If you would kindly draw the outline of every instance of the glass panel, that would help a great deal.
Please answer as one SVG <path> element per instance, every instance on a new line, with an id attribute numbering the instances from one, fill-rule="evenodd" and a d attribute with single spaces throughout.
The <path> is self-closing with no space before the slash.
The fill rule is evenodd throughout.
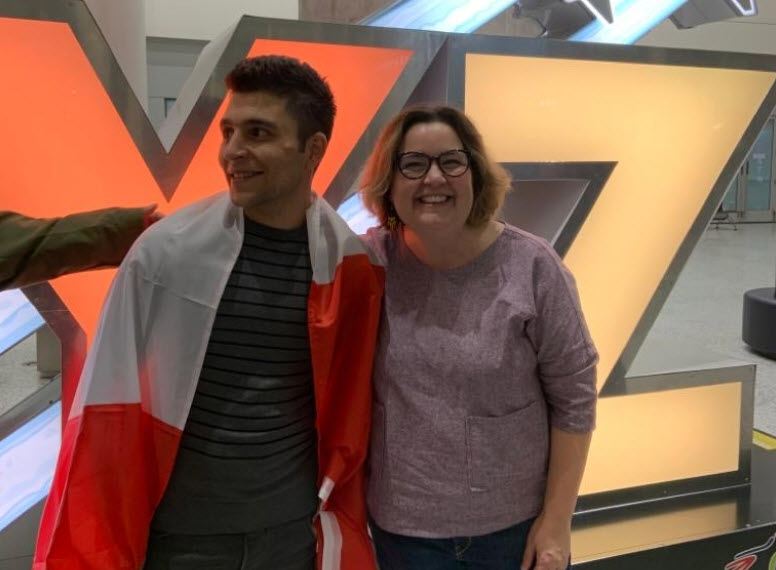
<path id="1" fill-rule="evenodd" d="M 774 125 L 773 121 L 769 121 L 758 137 L 748 159 L 748 171 L 746 181 L 746 211 L 770 210 L 771 181 L 773 146 Z"/>

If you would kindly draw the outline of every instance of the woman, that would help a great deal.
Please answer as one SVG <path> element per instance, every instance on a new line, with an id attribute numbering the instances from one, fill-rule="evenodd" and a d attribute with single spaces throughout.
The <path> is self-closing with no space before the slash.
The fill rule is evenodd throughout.
<path id="1" fill-rule="evenodd" d="M 382 569 L 513 568 L 564 569 L 569 562 L 570 524 L 594 423 L 596 354 L 581 313 L 573 279 L 547 242 L 495 219 L 509 184 L 508 175 L 487 157 L 480 134 L 465 115 L 452 107 L 409 108 L 387 124 L 366 166 L 362 189 L 364 203 L 383 225 L 368 232 L 366 239 L 387 265 L 386 295 L 374 371 L 375 387 L 368 501 L 378 559 Z"/>

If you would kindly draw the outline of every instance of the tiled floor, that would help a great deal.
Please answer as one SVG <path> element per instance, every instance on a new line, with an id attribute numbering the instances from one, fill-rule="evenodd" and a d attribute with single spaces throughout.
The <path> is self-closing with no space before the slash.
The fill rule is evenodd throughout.
<path id="1" fill-rule="evenodd" d="M 757 364 L 754 427 L 776 435 L 776 361 L 770 360 L 750 351 L 741 339 L 743 293 L 752 288 L 773 287 L 776 280 L 776 224 L 744 224 L 735 231 L 724 225 L 719 229 L 707 229 L 688 261 L 649 334 L 653 338 L 668 338 L 706 347 L 720 355 Z"/>

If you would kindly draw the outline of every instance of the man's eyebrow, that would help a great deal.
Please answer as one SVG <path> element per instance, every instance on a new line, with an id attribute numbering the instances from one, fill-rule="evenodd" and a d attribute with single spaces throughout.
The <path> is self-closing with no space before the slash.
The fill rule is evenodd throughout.
<path id="1" fill-rule="evenodd" d="M 257 126 L 267 128 L 273 130 L 277 128 L 276 124 L 272 122 L 260 119 L 248 119 L 241 121 L 235 122 L 230 120 L 226 118 L 222 118 L 219 125 L 223 128 L 225 126 L 241 126 L 253 127 Z"/>

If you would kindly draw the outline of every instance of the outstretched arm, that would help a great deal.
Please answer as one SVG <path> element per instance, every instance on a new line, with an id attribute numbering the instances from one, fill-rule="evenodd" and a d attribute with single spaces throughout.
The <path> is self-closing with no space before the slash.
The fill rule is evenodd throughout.
<path id="1" fill-rule="evenodd" d="M 30 218 L 13 212 L 0 212 L 0 290 L 14 288 L 54 278 L 69 273 L 107 266 L 116 266 L 120 263 L 131 245 L 144 229 L 162 217 L 153 204 L 144 208 L 112 208 L 70 215 L 61 218 L 43 219 Z"/>

